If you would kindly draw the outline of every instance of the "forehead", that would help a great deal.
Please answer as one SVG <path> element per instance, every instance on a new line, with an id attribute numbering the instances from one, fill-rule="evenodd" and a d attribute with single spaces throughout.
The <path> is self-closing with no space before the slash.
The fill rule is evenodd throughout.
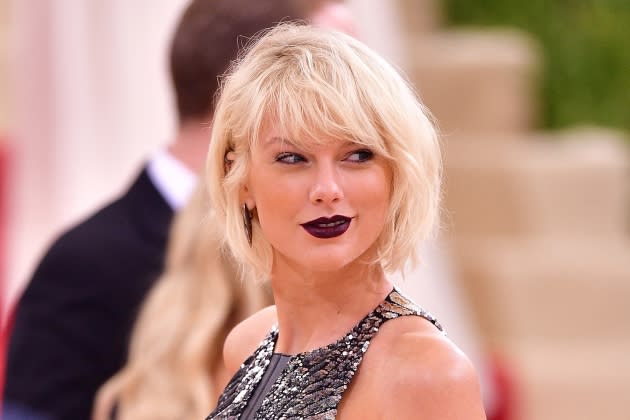
<path id="1" fill-rule="evenodd" d="M 315 137 L 304 135 L 286 133 L 282 130 L 271 128 L 262 132 L 257 143 L 254 147 L 259 147 L 265 149 L 289 146 L 312 151 L 323 148 L 332 147 L 341 147 L 350 144 L 354 144 L 355 142 L 345 138 L 337 138 L 333 136 L 322 134 Z"/>
<path id="2" fill-rule="evenodd" d="M 254 141 L 253 147 L 259 146 L 264 147 L 281 144 L 288 144 L 307 149 L 319 146 L 337 143 L 352 143 L 360 136 L 352 134 L 349 129 L 341 130 L 337 127 L 330 127 L 325 124 L 306 124 L 304 120 L 298 124 L 282 124 L 276 119 L 266 119 Z"/>
<path id="3" fill-rule="evenodd" d="M 344 106 L 338 103 L 330 107 L 310 106 L 309 98 L 297 98 L 293 95 L 285 100 L 284 107 L 272 101 L 264 105 L 258 114 L 258 123 L 250 126 L 249 147 L 253 148 L 262 146 L 264 141 L 277 137 L 302 149 L 307 150 L 333 142 L 343 142 L 363 145 L 385 156 L 389 155 L 388 150 L 388 137 L 379 127 L 371 113 L 359 106 Z"/>

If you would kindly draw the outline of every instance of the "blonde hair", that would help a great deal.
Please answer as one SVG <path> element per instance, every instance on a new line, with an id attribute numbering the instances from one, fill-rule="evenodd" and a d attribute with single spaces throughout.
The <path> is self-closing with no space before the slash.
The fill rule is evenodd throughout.
<path id="1" fill-rule="evenodd" d="M 342 33 L 298 24 L 283 23 L 260 35 L 257 41 L 251 44 L 224 78 L 214 118 L 207 167 L 207 175 L 211 200 L 216 211 L 217 225 L 224 228 L 223 237 L 245 273 L 259 280 L 266 280 L 271 272 L 272 256 L 271 246 L 261 233 L 260 226 L 255 216 L 253 222 L 253 244 L 248 244 L 242 220 L 239 192 L 249 171 L 250 149 L 259 139 L 268 124 L 274 123 L 291 142 L 306 148 L 325 139 L 340 139 L 364 145 L 386 158 L 394 174 L 388 220 L 378 240 L 378 262 L 389 272 L 401 270 L 410 256 L 415 263 L 416 244 L 431 235 L 438 225 L 441 181 L 441 163 L 436 131 L 427 112 L 410 86 L 391 65 L 359 41 Z M 224 164 L 226 156 L 230 158 L 229 171 Z"/>
<path id="2" fill-rule="evenodd" d="M 211 217 L 206 188 L 198 188 L 188 205 L 178 214 L 172 227 L 167 254 L 166 269 L 147 297 L 133 331 L 127 364 L 99 390 L 93 416 L 95 420 L 109 419 L 113 406 L 117 408 L 117 419 L 122 420 L 204 418 L 213 406 L 220 392 L 216 379 L 222 366 L 222 345 L 228 332 L 240 321 L 270 302 L 270 294 L 252 283 L 240 283 L 231 257 L 224 251 Z"/>

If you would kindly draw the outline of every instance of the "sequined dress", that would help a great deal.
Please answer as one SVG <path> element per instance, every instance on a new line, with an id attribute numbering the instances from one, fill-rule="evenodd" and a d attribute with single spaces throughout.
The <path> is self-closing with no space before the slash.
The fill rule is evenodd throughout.
<path id="1" fill-rule="evenodd" d="M 362 360 L 364 354 L 382 324 L 397 317 L 413 315 L 423 317 L 435 325 L 441 332 L 443 329 L 434 317 L 407 298 L 394 288 L 382 302 L 356 325 L 350 332 L 334 343 L 311 351 L 291 356 L 263 399 L 261 405 L 250 418 L 255 420 L 288 419 L 332 420 L 336 418 L 337 409 L 344 392 L 348 387 Z M 278 335 L 278 327 L 273 327 L 256 351 L 244 362 L 224 390 L 215 409 L 205 420 L 233 420 L 240 419 L 257 387 L 260 383 L 272 358 Z"/>

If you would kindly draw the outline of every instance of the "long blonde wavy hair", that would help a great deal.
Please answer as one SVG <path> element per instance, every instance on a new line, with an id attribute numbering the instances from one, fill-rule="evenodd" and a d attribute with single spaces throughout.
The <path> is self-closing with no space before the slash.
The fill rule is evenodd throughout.
<path id="1" fill-rule="evenodd" d="M 222 345 L 228 332 L 239 322 L 271 301 L 270 295 L 262 285 L 240 281 L 230 254 L 223 247 L 211 214 L 206 189 L 199 187 L 186 207 L 177 215 L 172 228 L 167 252 L 166 269 L 147 297 L 133 331 L 127 362 L 123 369 L 102 386 L 97 395 L 93 416 L 94 420 L 109 419 L 115 406 L 118 420 L 164 420 L 204 418 L 214 405 L 221 390 L 218 378 L 222 372 Z"/>

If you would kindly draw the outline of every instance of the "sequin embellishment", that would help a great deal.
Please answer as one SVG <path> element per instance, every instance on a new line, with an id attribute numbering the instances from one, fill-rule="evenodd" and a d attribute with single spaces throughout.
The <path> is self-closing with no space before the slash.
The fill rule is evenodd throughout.
<path id="1" fill-rule="evenodd" d="M 334 420 L 343 394 L 348 387 L 371 341 L 383 323 L 400 316 L 416 315 L 425 318 L 443 332 L 443 328 L 434 317 L 394 289 L 377 308 L 360 321 L 351 331 L 339 340 L 325 347 L 293 356 L 265 397 L 262 404 L 254 416 L 255 420 L 287 419 Z M 217 407 L 206 420 L 235 420 L 239 419 L 270 361 L 278 335 L 278 329 L 274 327 L 254 353 L 242 365 L 225 389 L 219 400 Z"/>

